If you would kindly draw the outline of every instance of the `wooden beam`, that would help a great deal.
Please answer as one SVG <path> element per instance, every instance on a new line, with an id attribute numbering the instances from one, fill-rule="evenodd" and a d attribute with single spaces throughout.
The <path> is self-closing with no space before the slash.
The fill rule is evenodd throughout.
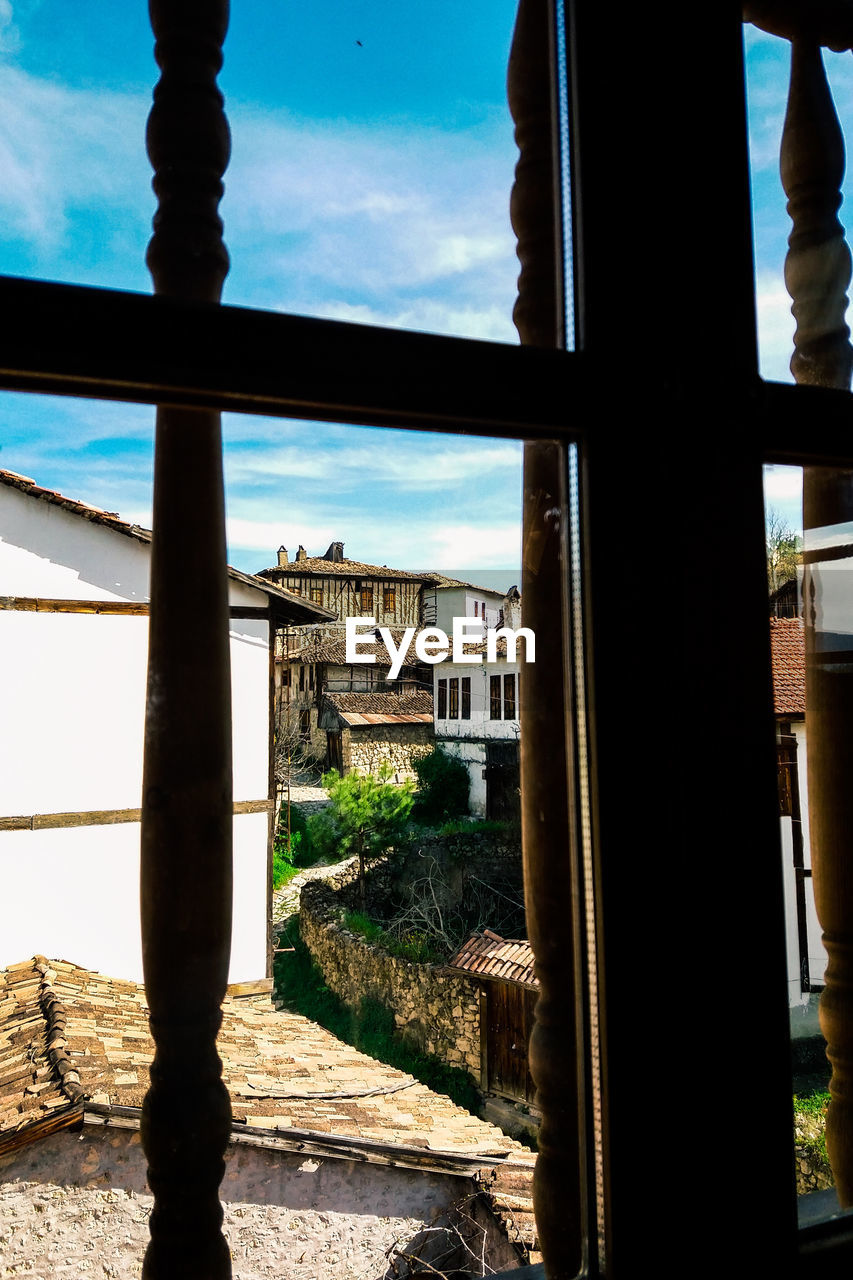
<path id="1" fill-rule="evenodd" d="M 0 354 L 0 388 L 179 406 L 194 406 L 267 415 L 493 435 L 502 428 L 518 436 L 547 434 L 566 422 L 569 389 L 585 379 L 581 360 L 564 352 L 525 350 L 510 345 L 430 335 L 218 305 L 210 301 L 159 297 L 0 277 L 0 308 L 16 318 Z M 452 406 L 446 392 L 447 385 L 455 386 Z"/>
<path id="2" fill-rule="evenodd" d="M 84 811 L 0 817 L 0 831 L 35 830 L 121 824 L 141 821 L 142 809 L 136 808 L 93 811 Z M 274 803 L 269 799 L 245 801 L 234 801 L 232 809 L 234 815 L 271 812 Z"/>
<path id="3" fill-rule="evenodd" d="M 0 596 L 0 611 L 101 615 L 149 616 L 149 604 L 145 602 L 22 597 L 18 596 Z"/>
<path id="4" fill-rule="evenodd" d="M 148 602 L 113 601 L 6 596 L 0 596 L 0 611 L 129 616 L 149 616 L 150 606 Z M 269 607 L 257 606 L 234 606 L 229 606 L 228 614 L 230 619 L 247 619 L 270 620 L 271 612 Z"/>
<path id="5" fill-rule="evenodd" d="M 501 1152 L 477 1153 L 441 1151 L 349 1135 L 343 1135 L 293 1128 L 262 1128 L 234 1122 L 229 1140 L 237 1144 L 290 1153 L 353 1160 L 359 1162 L 414 1169 L 426 1173 L 441 1173 L 470 1178 L 485 1169 L 507 1169 L 532 1171 L 532 1161 L 515 1160 Z M 141 1108 L 86 1102 L 83 1120 L 85 1124 L 131 1129 L 139 1128 Z"/>

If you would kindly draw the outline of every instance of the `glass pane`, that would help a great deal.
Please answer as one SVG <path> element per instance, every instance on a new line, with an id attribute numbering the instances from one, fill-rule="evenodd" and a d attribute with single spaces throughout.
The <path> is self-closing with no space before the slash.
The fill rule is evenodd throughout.
<path id="1" fill-rule="evenodd" d="M 786 208 L 787 198 L 780 176 L 780 154 L 790 79 L 791 43 L 745 23 L 744 30 L 747 78 L 748 112 L 760 373 L 769 380 L 792 382 L 790 367 L 795 323 L 791 313 L 791 299 L 785 285 L 785 263 L 792 223 Z M 823 63 L 842 130 L 850 119 L 853 105 L 853 64 L 849 55 L 823 50 Z M 852 180 L 849 169 L 840 188 L 843 199 L 839 215 L 842 224 L 849 220 Z M 805 144 L 814 154 L 818 149 L 819 132 Z"/>
<path id="2" fill-rule="evenodd" d="M 272 864 L 278 992 L 301 1015 L 323 1023 L 323 1061 L 331 1065 L 330 1092 L 358 1097 L 356 1126 L 341 1104 L 280 1097 L 289 1071 L 305 1072 L 299 1054 L 282 1053 L 263 1103 L 235 1097 L 234 1114 L 286 1118 L 302 1128 L 322 1128 L 332 1109 L 338 1135 L 364 1136 L 374 1114 L 377 1134 L 404 1144 L 513 1154 L 513 1215 L 523 1240 L 534 1245 L 530 1176 L 535 1145 L 537 1118 L 525 1051 L 535 993 L 531 967 L 511 948 L 518 981 L 498 983 L 489 1021 L 478 982 L 458 956 L 454 986 L 435 974 L 477 931 L 492 949 L 525 936 L 520 844 L 518 675 L 527 653 L 483 655 L 482 629 L 519 625 L 521 443 L 227 415 L 225 421 L 229 558 L 245 574 L 263 570 L 265 592 L 284 586 L 299 606 L 330 611 L 315 624 L 289 623 L 273 646 L 274 691 L 271 701 L 269 643 L 241 580 L 232 622 L 235 800 L 258 802 L 267 796 L 270 702 L 277 732 L 274 765 L 281 811 Z M 1 968 L 41 953 L 137 982 L 138 928 L 138 818 L 116 813 L 139 805 L 146 637 L 147 545 L 92 510 L 97 506 L 149 528 L 153 410 L 92 402 L 7 395 L 1 401 L 5 426 L 0 475 L 0 655 L 7 673 L 0 751 L 0 843 L 5 891 L 0 908 Z M 258 966 L 238 978 L 263 979 L 267 937 L 267 811 L 235 815 L 248 834 L 237 846 L 235 920 L 252 904 Z M 321 777 L 332 765 L 352 783 L 390 789 L 403 803 L 377 838 L 377 821 L 354 826 Z M 302 884 L 349 869 L 349 894 L 330 884 L 348 928 L 323 941 L 317 913 L 301 942 L 294 926 Z M 393 976 L 418 964 L 417 991 L 390 982 L 380 1004 L 372 987 L 356 987 L 381 949 Z M 427 1062 L 433 1096 L 423 1108 L 401 1104 L 391 1087 L 408 1087 Z M 360 620 L 374 663 L 346 659 L 346 620 Z M 493 1235 L 475 1241 L 494 1270 L 518 1259 Z M 9 830 L 5 819 L 37 815 L 79 819 L 78 824 Z M 121 560 L 125 544 L 142 558 L 131 600 Z M 417 809 L 408 810 L 417 763 L 443 748 L 422 776 Z M 449 634 L 446 657 L 417 650 L 424 633 L 441 648 L 441 630 Z M 411 1241 L 415 1229 L 395 1224 L 381 1248 Z M 470 635 L 464 653 L 453 654 L 454 621 Z M 113 613 L 54 608 L 98 600 Z M 397 880 L 379 860 L 393 839 Z M 364 899 L 354 876 L 362 853 L 366 862 Z M 278 1222 L 283 1206 L 264 1200 L 263 1214 Z M 332 1038 L 352 1035 L 369 1060 Z M 480 1111 L 482 1096 L 493 1128 L 459 1107 Z M 310 1260 L 305 1258 L 311 1274 L 325 1275 L 324 1259 Z M 281 1038 L 299 1035 L 291 1014 Z M 45 486 L 36 494 L 12 472 Z M 46 749 L 62 768 L 43 768 Z M 349 1074 L 335 1078 L 338 1057 Z M 111 821 L 86 822 L 109 810 Z M 99 1097 L 115 1098 L 101 1081 Z"/>
<path id="3" fill-rule="evenodd" d="M 446 0 L 410 5 L 332 0 L 324 4 L 283 7 L 265 0 L 233 5 L 221 82 L 232 132 L 232 153 L 221 210 L 232 263 L 223 300 L 240 305 L 515 343 L 511 315 L 518 267 L 509 219 L 509 195 L 517 155 L 504 84 L 516 0 L 478 0 L 463 7 Z M 0 273 L 150 291 L 144 257 L 154 206 L 143 134 L 157 70 L 145 5 L 107 7 L 85 0 L 74 7 L 46 0 L 38 5 L 16 6 L 3 31 L 3 186 L 0 225 Z"/>

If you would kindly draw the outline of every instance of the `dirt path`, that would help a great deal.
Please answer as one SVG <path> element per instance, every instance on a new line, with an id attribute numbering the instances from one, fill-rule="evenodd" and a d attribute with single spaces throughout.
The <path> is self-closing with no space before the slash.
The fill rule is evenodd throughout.
<path id="1" fill-rule="evenodd" d="M 299 911 L 299 900 L 303 885 L 313 880 L 329 878 L 350 865 L 355 859 L 351 858 L 328 865 L 317 865 L 305 869 L 280 889 L 274 892 L 272 913 L 274 933 L 278 936 L 285 931 L 290 921 Z"/>

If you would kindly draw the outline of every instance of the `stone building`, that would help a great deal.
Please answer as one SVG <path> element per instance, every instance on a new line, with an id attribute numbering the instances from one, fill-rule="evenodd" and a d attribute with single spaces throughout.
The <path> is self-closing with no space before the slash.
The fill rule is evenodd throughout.
<path id="1" fill-rule="evenodd" d="M 424 622 L 424 597 L 439 575 L 412 572 L 346 559 L 343 542 L 333 542 L 322 556 L 309 557 L 301 545 L 292 561 L 286 548 L 280 547 L 276 566 L 262 570 L 258 576 L 335 613 L 336 619 L 314 628 L 282 628 L 276 642 L 276 678 L 279 727 L 301 743 L 303 752 L 326 767 L 335 767 L 344 772 L 353 766 L 367 772 L 386 759 L 401 777 L 411 776 L 411 754 L 424 751 L 431 734 L 431 698 L 422 698 L 415 711 L 394 701 L 432 688 L 431 670 L 415 658 L 412 646 L 395 680 L 390 679 L 390 659 L 383 643 L 360 642 L 361 652 L 373 652 L 376 662 L 350 663 L 346 661 L 345 630 L 346 618 L 374 618 L 376 627 L 388 627 L 398 647 L 407 627 L 421 628 Z M 380 694 L 383 700 L 381 708 L 353 703 L 354 696 Z M 345 694 L 350 697 L 345 710 L 328 701 L 327 695 Z M 363 715 L 371 717 L 370 722 L 348 721 L 341 718 Z"/>

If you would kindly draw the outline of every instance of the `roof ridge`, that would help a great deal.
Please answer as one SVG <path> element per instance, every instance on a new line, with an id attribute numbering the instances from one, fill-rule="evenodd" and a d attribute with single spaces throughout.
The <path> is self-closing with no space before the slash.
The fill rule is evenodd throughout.
<path id="1" fill-rule="evenodd" d="M 46 1023 L 46 1047 L 48 1059 L 58 1084 L 71 1103 L 80 1103 L 88 1097 L 81 1085 L 79 1073 L 74 1067 L 68 1046 L 69 1042 L 65 1033 L 68 1019 L 68 1012 L 59 997 L 53 984 L 56 974 L 44 956 L 36 955 L 33 961 L 34 967 L 41 976 L 39 991 L 39 1004 Z"/>

